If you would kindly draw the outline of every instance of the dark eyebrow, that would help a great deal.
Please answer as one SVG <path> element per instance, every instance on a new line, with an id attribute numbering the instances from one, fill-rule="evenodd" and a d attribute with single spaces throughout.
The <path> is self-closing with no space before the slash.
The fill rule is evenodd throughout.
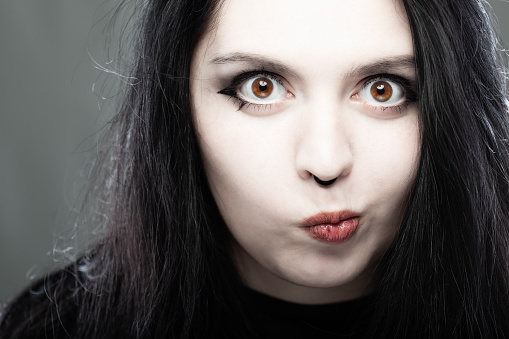
<path id="1" fill-rule="evenodd" d="M 357 77 L 362 77 L 370 75 L 379 74 L 393 71 L 397 69 L 408 69 L 415 70 L 415 58 L 411 55 L 395 55 L 372 61 L 355 67 L 348 71 L 344 76 L 344 78 Z M 279 74 L 286 74 L 291 76 L 298 77 L 298 73 L 282 63 L 278 61 L 256 54 L 250 54 L 240 53 L 231 53 L 213 58 L 210 63 L 219 64 L 224 64 L 242 62 L 249 63 L 261 69 L 266 69 Z"/>
<path id="2" fill-rule="evenodd" d="M 218 64 L 223 64 L 243 62 L 248 63 L 256 67 L 261 69 L 265 69 L 269 70 L 278 74 L 287 75 L 294 77 L 298 77 L 298 73 L 282 63 L 276 60 L 270 59 L 266 57 L 256 54 L 232 53 L 217 57 L 211 60 L 211 63 Z"/>
<path id="3" fill-rule="evenodd" d="M 415 60 L 412 55 L 401 55 L 399 56 L 394 56 L 382 58 L 366 64 L 355 67 L 349 71 L 344 75 L 344 78 L 357 77 L 362 77 L 375 74 L 388 73 L 395 70 L 400 69 L 409 69 L 414 70 L 416 69 Z"/>

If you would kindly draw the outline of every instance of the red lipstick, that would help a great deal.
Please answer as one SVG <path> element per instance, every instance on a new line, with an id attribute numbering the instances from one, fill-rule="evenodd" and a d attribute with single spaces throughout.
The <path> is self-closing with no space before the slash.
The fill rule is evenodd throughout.
<path id="1" fill-rule="evenodd" d="M 304 219 L 303 224 L 304 228 L 310 236 L 319 241 L 330 244 L 339 244 L 349 239 L 355 231 L 359 222 L 359 214 L 351 211 L 340 211 L 336 212 L 324 212 Z"/>

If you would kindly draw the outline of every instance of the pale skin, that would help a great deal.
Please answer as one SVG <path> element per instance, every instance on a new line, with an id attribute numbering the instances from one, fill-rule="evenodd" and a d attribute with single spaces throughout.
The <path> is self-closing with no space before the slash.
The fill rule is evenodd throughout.
<path id="1" fill-rule="evenodd" d="M 241 276 L 247 286 L 265 294 L 295 303 L 320 304 L 354 299 L 372 292 L 376 265 L 395 237 L 417 172 L 420 146 L 417 102 L 411 99 L 416 77 L 414 66 L 412 38 L 406 15 L 400 2 L 392 0 L 322 0 L 312 3 L 302 0 L 226 0 L 222 6 L 215 24 L 198 43 L 191 66 L 191 89 L 194 121 L 209 184 L 220 211 L 235 240 L 233 247 L 234 259 Z M 302 228 L 302 220 L 317 213 L 352 210 L 359 214 L 359 225 L 349 240 L 337 244 L 327 244 L 312 238 Z M 390 100 L 374 95 L 380 83 L 394 89 Z M 325 187 L 318 184 L 312 176 L 325 180 L 337 178 L 333 184 Z M 260 89 L 271 95 L 258 97 L 255 92 Z M 267 90 L 267 81 L 274 89 Z"/>

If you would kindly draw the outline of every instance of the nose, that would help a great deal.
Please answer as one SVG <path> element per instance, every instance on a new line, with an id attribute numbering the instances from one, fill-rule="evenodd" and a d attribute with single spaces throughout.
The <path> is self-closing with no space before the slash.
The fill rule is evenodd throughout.
<path id="1" fill-rule="evenodd" d="M 317 108 L 309 110 L 311 114 L 303 113 L 296 145 L 297 146 L 296 153 L 295 166 L 300 178 L 311 181 L 323 187 L 330 186 L 344 178 L 351 172 L 353 164 L 352 139 L 347 116 L 334 107 L 321 105 L 322 107 L 317 112 Z"/>

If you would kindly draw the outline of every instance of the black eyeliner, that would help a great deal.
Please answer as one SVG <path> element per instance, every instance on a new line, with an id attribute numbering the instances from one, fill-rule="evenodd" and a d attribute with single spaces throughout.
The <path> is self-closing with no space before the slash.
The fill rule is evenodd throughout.
<path id="1" fill-rule="evenodd" d="M 376 79 L 387 79 L 393 81 L 398 84 L 401 85 L 406 95 L 406 102 L 414 102 L 418 101 L 418 93 L 411 84 L 409 80 L 403 77 L 396 75 L 392 74 L 382 73 L 383 74 L 378 74 L 369 77 L 364 80 L 363 88 L 365 88 L 368 83 Z"/>
<path id="2" fill-rule="evenodd" d="M 227 96 L 237 97 L 236 94 L 237 87 L 247 80 L 253 77 L 261 75 L 267 75 L 274 76 L 273 74 L 262 70 L 257 70 L 255 71 L 251 71 L 243 72 L 240 74 L 234 77 L 230 84 L 226 87 L 218 92 L 220 94 L 229 95 Z"/>
<path id="3" fill-rule="evenodd" d="M 282 83 L 279 76 L 271 72 L 266 71 L 262 69 L 257 69 L 259 70 L 245 71 L 241 72 L 239 75 L 235 76 L 228 86 L 216 93 L 226 95 L 236 100 L 240 103 L 239 110 L 243 108 L 246 104 L 252 104 L 248 102 L 239 97 L 237 94 L 238 87 L 246 81 L 254 77 L 259 76 L 265 76 L 270 78 L 277 82 Z"/>

